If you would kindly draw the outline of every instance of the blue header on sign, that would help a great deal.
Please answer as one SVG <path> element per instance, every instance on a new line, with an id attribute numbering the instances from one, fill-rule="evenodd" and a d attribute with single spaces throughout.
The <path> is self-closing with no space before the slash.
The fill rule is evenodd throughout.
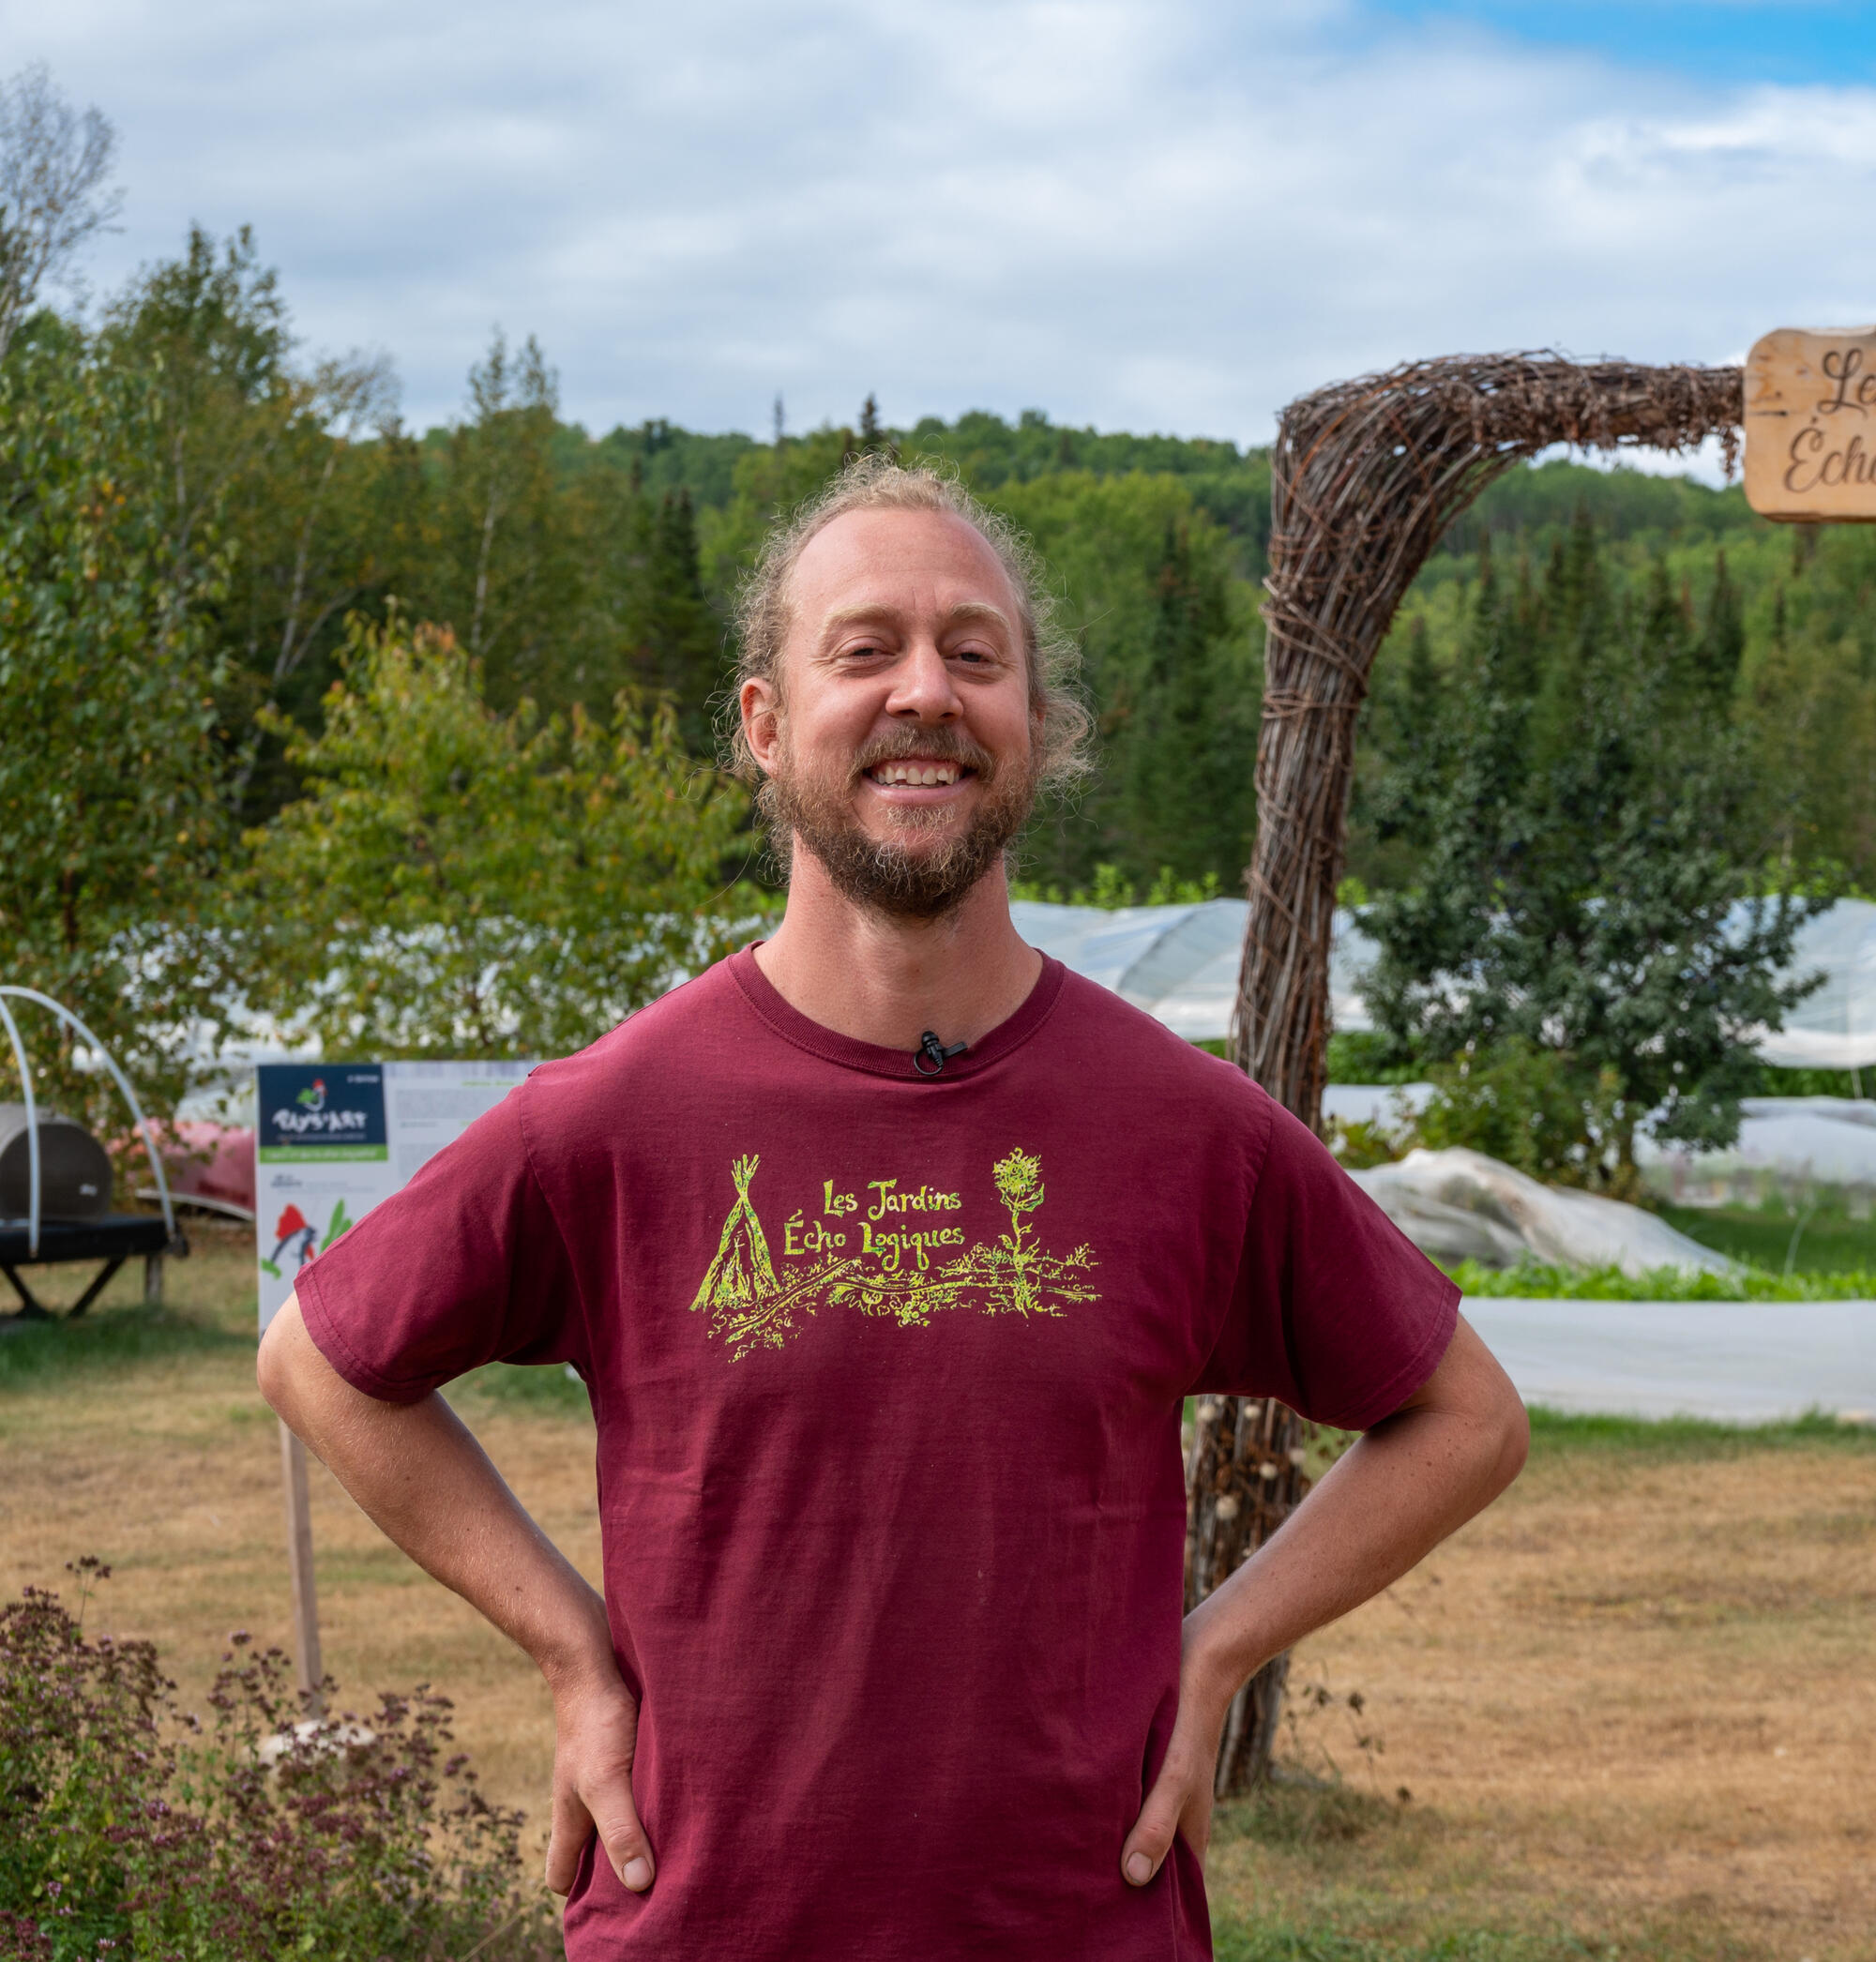
<path id="1" fill-rule="evenodd" d="M 337 1145 L 386 1145 L 387 1139 L 382 1069 L 375 1064 L 257 1064 L 258 1100 L 257 1141 L 260 1147 Z"/>

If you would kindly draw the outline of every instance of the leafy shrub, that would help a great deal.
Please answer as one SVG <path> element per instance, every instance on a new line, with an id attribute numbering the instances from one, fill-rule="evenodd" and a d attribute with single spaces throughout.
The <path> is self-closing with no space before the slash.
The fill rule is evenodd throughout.
<path id="1" fill-rule="evenodd" d="M 526 1962 L 559 1952 L 546 1897 L 523 1882 L 518 1849 L 522 1816 L 484 1800 L 462 1755 L 449 1753 L 448 1700 L 421 1686 L 408 1697 L 385 1695 L 371 1715 L 310 1716 L 290 1688 L 287 1658 L 236 1632 L 213 1683 L 208 1725 L 180 1714 L 152 1643 L 83 1638 L 81 1615 L 91 1583 L 110 1571 L 90 1559 L 75 1564 L 83 1587 L 77 1618 L 52 1592 L 32 1588 L 0 1610 L 0 1954 L 68 1962 L 121 1954 L 204 1962 L 268 1962 L 286 1954 L 353 1962 L 477 1954 L 489 1962 Z"/>
<path id="2" fill-rule="evenodd" d="M 270 711 L 261 718 L 306 782 L 306 793 L 249 839 L 254 855 L 248 878 L 248 998 L 332 1055 L 527 1057 L 561 1055 L 597 1039 L 624 1017 L 748 938 L 742 899 L 726 913 L 717 902 L 747 845 L 745 792 L 686 756 L 672 705 L 622 692 L 606 725 L 576 707 L 566 720 L 540 717 L 530 702 L 502 716 L 485 699 L 479 667 L 446 629 L 393 620 L 380 628 L 356 620 L 316 736 Z"/>
<path id="3" fill-rule="evenodd" d="M 1434 1150 L 1467 1145 L 1546 1183 L 1600 1187 L 1623 1198 L 1638 1198 L 1632 1166 L 1623 1160 L 1619 1146 L 1622 1103 L 1620 1080 L 1612 1070 L 1588 1073 L 1569 1055 L 1510 1036 L 1486 1048 L 1468 1047 L 1448 1062 L 1430 1065 L 1426 1073 L 1435 1089 L 1414 1121 L 1414 1142 Z"/>
<path id="4" fill-rule="evenodd" d="M 1513 1035 L 1489 1045 L 1469 1045 L 1447 1061 L 1422 1064 L 1419 1073 L 1432 1088 L 1416 1111 L 1398 1093 L 1372 1119 L 1331 1123 L 1331 1144 L 1343 1165 L 1358 1170 L 1397 1159 L 1413 1148 L 1470 1147 L 1547 1184 L 1588 1187 L 1631 1200 L 1645 1200 L 1633 1161 L 1624 1155 L 1625 1128 L 1633 1115 L 1622 1094 L 1620 1078 L 1610 1068 L 1591 1073 L 1570 1053 L 1542 1048 Z M 1371 1080 L 1390 1080 L 1384 1071 Z"/>
<path id="5" fill-rule="evenodd" d="M 1333 1117 L 1327 1120 L 1327 1143 L 1341 1165 L 1351 1170 L 1361 1170 L 1398 1160 L 1412 1146 L 1412 1116 L 1402 1115 L 1392 1121 L 1384 1112 L 1369 1119 L 1347 1119 Z"/>

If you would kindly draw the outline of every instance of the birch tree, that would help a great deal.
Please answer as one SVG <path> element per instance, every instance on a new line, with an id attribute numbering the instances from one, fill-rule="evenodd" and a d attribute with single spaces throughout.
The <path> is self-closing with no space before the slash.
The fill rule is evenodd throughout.
<path id="1" fill-rule="evenodd" d="M 68 275 L 81 246 L 113 222 L 122 195 L 106 184 L 115 151 L 115 130 L 96 107 L 78 112 L 56 87 L 43 63 L 27 66 L 0 86 L 0 361 L 4 359 L 21 322 L 32 311 L 47 280 Z"/>

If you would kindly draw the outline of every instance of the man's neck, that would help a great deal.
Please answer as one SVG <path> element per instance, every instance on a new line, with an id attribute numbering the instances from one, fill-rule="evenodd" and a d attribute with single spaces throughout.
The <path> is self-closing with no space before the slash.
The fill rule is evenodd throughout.
<path id="1" fill-rule="evenodd" d="M 929 1029 L 946 1044 L 977 1042 L 1020 1007 L 1041 974 L 1041 956 L 1021 940 L 1011 920 L 1006 877 L 1000 864 L 977 883 L 954 912 L 935 921 L 899 919 L 860 907 L 838 891 L 816 858 L 796 848 L 783 923 L 754 955 L 764 976 L 790 1005 L 812 1020 L 851 1039 L 912 1052 Z"/>

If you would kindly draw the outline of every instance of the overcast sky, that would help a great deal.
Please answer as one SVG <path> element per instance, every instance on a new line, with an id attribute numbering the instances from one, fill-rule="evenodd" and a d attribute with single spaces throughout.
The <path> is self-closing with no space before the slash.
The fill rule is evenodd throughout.
<path id="1" fill-rule="evenodd" d="M 73 99 L 100 107 L 120 128 L 125 229 L 91 255 L 96 288 L 177 249 L 191 219 L 219 234 L 250 222 L 312 351 L 386 350 L 415 425 L 449 419 L 493 326 L 537 335 L 560 375 L 563 411 L 597 430 L 658 415 L 695 428 L 765 430 L 779 391 L 792 430 L 853 417 L 870 388 L 887 419 L 1039 406 L 1059 421 L 1266 442 L 1276 409 L 1308 387 L 1419 355 L 1538 345 L 1649 359 L 1732 360 L 1773 324 L 1845 324 L 1876 317 L 1876 6 L 1832 0 L 1578 0 L 1578 4 L 1130 0 L 688 0 L 654 6 L 587 0 L 333 0 L 292 8 L 240 0 L 0 0 L 0 75 L 42 57 Z"/>

